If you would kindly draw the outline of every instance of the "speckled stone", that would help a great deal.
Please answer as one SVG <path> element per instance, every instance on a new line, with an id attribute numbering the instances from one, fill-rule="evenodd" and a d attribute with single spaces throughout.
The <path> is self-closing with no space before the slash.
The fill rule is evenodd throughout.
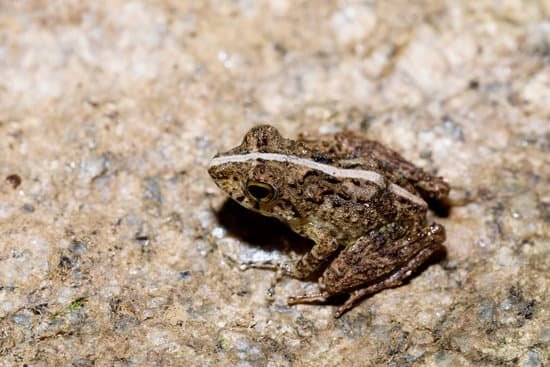
<path id="1" fill-rule="evenodd" d="M 537 367 L 549 364 L 550 140 L 550 6 L 548 1 L 490 0 L 443 1 L 429 0 L 296 2 L 288 0 L 264 1 L 73 1 L 63 3 L 39 0 L 3 2 L 0 13 L 0 366 L 514 366 Z M 250 127 L 268 121 L 290 137 L 302 132 L 333 132 L 350 128 L 389 145 L 412 161 L 447 178 L 453 188 L 452 199 L 466 204 L 454 207 L 447 217 L 436 219 L 447 227 L 446 257 L 435 259 L 403 286 L 373 295 L 337 321 L 332 316 L 334 305 L 286 305 L 286 296 L 317 290 L 315 284 L 285 278 L 275 284 L 271 271 L 240 270 L 241 262 L 295 258 L 311 245 L 278 223 L 249 213 L 227 199 L 210 179 L 204 167 L 216 152 L 236 145 Z"/>

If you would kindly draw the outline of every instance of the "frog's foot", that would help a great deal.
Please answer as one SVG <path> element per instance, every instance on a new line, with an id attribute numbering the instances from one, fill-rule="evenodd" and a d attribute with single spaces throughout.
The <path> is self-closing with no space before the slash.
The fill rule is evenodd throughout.
<path id="1" fill-rule="evenodd" d="M 292 305 L 304 303 L 317 303 L 317 302 L 321 303 L 326 302 L 329 297 L 329 294 L 325 292 L 320 292 L 322 293 L 318 293 L 307 295 L 303 295 L 291 297 L 288 298 L 287 303 L 290 305 Z"/>
<path id="2" fill-rule="evenodd" d="M 288 269 L 292 269 L 291 268 L 290 264 L 274 262 L 269 260 L 265 261 L 255 262 L 253 261 L 241 263 L 238 268 L 242 271 L 253 268 L 254 269 L 260 269 L 273 271 L 275 274 L 270 283 L 270 285 L 266 293 L 267 298 L 270 302 L 274 300 L 275 288 L 282 278 L 290 273 Z"/>
<path id="3" fill-rule="evenodd" d="M 357 304 L 365 297 L 370 294 L 374 292 L 371 288 L 373 287 L 369 287 L 362 289 L 358 290 L 351 293 L 349 298 L 347 299 L 345 303 L 338 307 L 334 314 L 334 318 L 338 318 L 342 316 L 346 312 L 352 308 Z"/>

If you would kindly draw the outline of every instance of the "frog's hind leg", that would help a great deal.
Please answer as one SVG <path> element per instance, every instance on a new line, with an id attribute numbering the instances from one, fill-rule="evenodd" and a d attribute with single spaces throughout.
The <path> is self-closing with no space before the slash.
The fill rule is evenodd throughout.
<path id="1" fill-rule="evenodd" d="M 413 271 L 429 258 L 437 249 L 436 247 L 429 247 L 422 250 L 403 267 L 386 279 L 377 283 L 371 285 L 354 291 L 350 293 L 350 297 L 338 308 L 334 315 L 335 318 L 339 318 L 341 315 L 355 306 L 365 297 L 387 288 L 392 288 L 401 285 L 405 279 L 409 277 Z M 327 292 L 320 292 L 311 294 L 289 297 L 287 303 L 291 305 L 306 303 L 325 303 L 331 295 Z"/>
<path id="2" fill-rule="evenodd" d="M 420 266 L 437 251 L 439 250 L 439 241 L 429 246 L 424 248 L 421 250 L 403 266 L 396 271 L 387 278 L 377 283 L 372 284 L 364 288 L 358 289 L 350 293 L 350 297 L 340 306 L 339 306 L 334 315 L 335 318 L 339 318 L 342 314 L 351 309 L 366 297 L 384 289 L 396 287 L 402 284 L 404 280 L 408 278 L 412 273 L 416 269 Z"/>

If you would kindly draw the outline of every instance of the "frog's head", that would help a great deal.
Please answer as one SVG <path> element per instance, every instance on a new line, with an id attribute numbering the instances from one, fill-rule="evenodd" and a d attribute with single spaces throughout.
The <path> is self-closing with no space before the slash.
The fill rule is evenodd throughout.
<path id="1" fill-rule="evenodd" d="M 226 152 L 217 154 L 209 164 L 208 172 L 218 186 L 244 207 L 257 211 L 265 215 L 277 217 L 283 220 L 287 220 L 293 217 L 290 207 L 283 198 L 285 190 L 286 164 L 281 159 L 289 155 L 293 142 L 283 138 L 274 127 L 267 125 L 262 125 L 253 128 L 246 134 L 241 145 Z"/>

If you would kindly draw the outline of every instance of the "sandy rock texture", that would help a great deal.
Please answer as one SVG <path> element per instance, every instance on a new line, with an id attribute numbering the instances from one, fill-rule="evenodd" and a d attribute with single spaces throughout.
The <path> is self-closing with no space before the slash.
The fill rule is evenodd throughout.
<path id="1" fill-rule="evenodd" d="M 515 366 L 532 367 L 548 365 L 550 333 L 549 301 L 550 141 L 550 2 L 543 0 L 246 1 L 60 1 L 0 1 L 0 366 Z M 453 188 L 453 199 L 469 199 L 471 203 L 453 208 L 448 217 L 436 219 L 447 227 L 446 257 L 434 260 L 404 286 L 378 293 L 339 319 L 332 319 L 333 305 L 286 306 L 286 296 L 315 290 L 317 285 L 285 278 L 268 294 L 274 275 L 268 271 L 238 269 L 242 261 L 295 257 L 302 241 L 278 223 L 254 215 L 229 202 L 208 176 L 205 168 L 215 152 L 235 146 L 250 127 L 262 122 L 272 123 L 287 137 L 303 132 L 332 132 L 350 128 L 387 144 L 415 163 L 447 178 Z"/>

